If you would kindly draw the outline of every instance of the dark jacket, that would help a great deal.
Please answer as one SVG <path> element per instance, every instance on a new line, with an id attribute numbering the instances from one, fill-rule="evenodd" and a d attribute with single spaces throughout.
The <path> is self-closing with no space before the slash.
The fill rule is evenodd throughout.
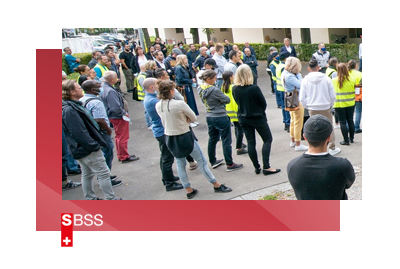
<path id="1" fill-rule="evenodd" d="M 204 63 L 206 59 L 210 58 L 211 57 L 207 55 L 207 57 L 205 57 L 202 55 L 201 55 L 195 60 L 194 67 L 195 68 L 199 67 L 199 71 L 200 70 L 204 67 Z"/>
<path id="2" fill-rule="evenodd" d="M 167 56 L 167 49 L 165 45 L 161 43 L 158 44 L 161 46 L 161 50 L 164 55 L 164 58 L 168 57 Z M 154 43 L 153 46 L 154 46 L 158 43 Z"/>
<path id="3" fill-rule="evenodd" d="M 253 74 L 258 74 L 257 69 L 258 63 L 255 56 L 251 54 L 250 56 L 244 55 L 243 60 L 244 64 L 247 64 L 251 69 Z"/>
<path id="4" fill-rule="evenodd" d="M 138 63 L 138 57 L 135 56 L 137 55 L 134 55 L 131 60 L 130 67 L 131 65 L 131 69 L 133 73 L 140 73 L 140 67 Z M 144 54 L 147 60 L 153 60 L 153 59 L 150 55 L 146 54 Z"/>
<path id="5" fill-rule="evenodd" d="M 122 97 L 120 93 L 115 90 L 115 88 L 105 81 L 103 84 L 103 91 L 100 95 L 100 99 L 102 100 L 106 109 L 107 115 L 109 119 L 122 119 L 123 116 L 127 114 L 127 113 L 124 109 L 124 102 Z"/>
<path id="6" fill-rule="evenodd" d="M 291 51 L 290 56 L 294 57 L 298 57 L 297 56 L 295 49 L 293 45 L 289 45 L 291 49 Z M 282 46 L 284 47 L 281 47 L 280 52 L 288 52 L 286 48 L 286 46 Z"/>
<path id="7" fill-rule="evenodd" d="M 104 140 L 99 127 L 95 120 L 92 117 L 89 111 L 82 107 L 82 103 L 78 101 L 66 101 L 62 100 L 62 126 L 68 146 L 74 159 L 81 159 L 98 150 L 102 147 L 107 147 L 107 144 Z"/>
<path id="8" fill-rule="evenodd" d="M 231 45 L 224 45 L 224 52 L 223 57 L 224 55 L 225 59 L 229 60 L 229 53 L 233 48 L 233 46 Z"/>
<path id="9" fill-rule="evenodd" d="M 192 67 L 192 63 L 194 63 L 197 57 L 200 53 L 198 50 L 193 51 L 189 50 L 187 53 L 188 63 L 191 69 Z"/>
<path id="10" fill-rule="evenodd" d="M 170 55 L 164 60 L 165 68 L 169 75 L 171 80 L 175 80 L 175 74 L 176 58 L 175 58 Z"/>
<path id="11" fill-rule="evenodd" d="M 175 81 L 177 85 L 178 86 L 182 86 L 186 85 L 191 86 L 193 82 L 192 79 L 192 77 L 188 69 L 184 67 L 181 65 L 177 65 L 175 68 Z"/>

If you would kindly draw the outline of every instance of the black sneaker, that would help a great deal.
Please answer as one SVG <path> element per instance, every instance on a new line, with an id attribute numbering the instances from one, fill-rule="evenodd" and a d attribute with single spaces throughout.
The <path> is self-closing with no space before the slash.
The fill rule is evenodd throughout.
<path id="1" fill-rule="evenodd" d="M 243 169 L 243 164 L 239 164 L 233 163 L 233 164 L 229 166 L 228 164 L 227 167 L 227 172 L 229 172 L 241 169 L 242 167 Z"/>
<path id="2" fill-rule="evenodd" d="M 73 182 L 72 180 L 68 180 L 66 185 L 62 187 L 62 191 L 64 191 L 75 188 L 82 185 L 82 183 L 78 182 Z"/>
<path id="3" fill-rule="evenodd" d="M 198 190 L 193 188 L 193 191 L 191 193 L 187 193 L 187 197 L 188 199 L 192 199 L 198 192 Z"/>
<path id="4" fill-rule="evenodd" d="M 183 189 L 183 185 L 179 183 L 173 182 L 173 183 L 167 186 L 166 187 L 166 191 L 172 191 L 176 190 Z"/>
<path id="5" fill-rule="evenodd" d="M 111 183 L 112 187 L 120 186 L 122 183 L 122 181 L 118 180 L 111 180 Z"/>
<path id="6" fill-rule="evenodd" d="M 248 152 L 249 151 L 245 148 L 243 148 L 239 150 L 235 150 L 237 151 L 237 155 L 247 154 Z"/>
<path id="7" fill-rule="evenodd" d="M 114 175 L 111 175 L 110 178 L 110 180 L 114 180 L 118 179 L 118 176 Z"/>
<path id="8" fill-rule="evenodd" d="M 221 184 L 220 187 L 216 188 L 214 186 L 214 191 L 216 192 L 220 192 L 224 193 L 227 192 L 231 192 L 232 190 L 231 188 L 227 187 L 223 184 Z"/>
<path id="9" fill-rule="evenodd" d="M 213 169 L 214 169 L 223 164 L 224 164 L 223 159 L 219 159 L 221 160 L 216 160 L 216 163 L 215 161 L 212 165 L 211 163 Z"/>

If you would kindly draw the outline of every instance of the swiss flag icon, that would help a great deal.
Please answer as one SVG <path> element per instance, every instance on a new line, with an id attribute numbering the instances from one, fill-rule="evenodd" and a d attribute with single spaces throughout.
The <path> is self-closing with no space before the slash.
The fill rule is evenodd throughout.
<path id="1" fill-rule="evenodd" d="M 70 213 L 62 213 L 61 216 L 61 247 L 73 247 L 73 218 L 74 214 Z"/>

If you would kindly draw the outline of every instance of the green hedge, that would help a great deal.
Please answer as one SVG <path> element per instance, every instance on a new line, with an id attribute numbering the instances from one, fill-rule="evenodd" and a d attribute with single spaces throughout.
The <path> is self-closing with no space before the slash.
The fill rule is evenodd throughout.
<path id="1" fill-rule="evenodd" d="M 351 59 L 358 59 L 358 44 L 325 44 L 326 49 L 328 50 L 333 57 L 337 57 L 340 62 L 347 62 Z M 318 44 L 292 44 L 295 48 L 298 58 L 302 61 L 308 62 L 311 58 L 313 53 L 315 53 L 318 49 Z M 257 60 L 266 60 L 269 54 L 269 50 L 272 46 L 276 48 L 280 51 L 279 49 L 285 45 L 282 43 L 270 43 L 266 44 L 258 43 L 249 43 L 254 49 L 257 56 Z M 243 43 L 231 43 L 231 45 L 237 45 L 242 52 L 245 44 Z M 170 54 L 172 50 L 173 46 L 171 45 L 165 45 L 168 49 L 168 54 Z M 184 49 L 189 52 L 189 45 L 183 45 Z M 200 45 L 196 44 L 195 43 L 196 49 L 199 49 Z"/>
<path id="2" fill-rule="evenodd" d="M 75 53 L 71 55 L 73 56 L 80 59 L 82 61 L 79 63 L 87 65 L 90 61 L 92 58 L 92 54 L 90 53 Z M 62 70 L 66 72 L 68 76 L 70 73 L 69 68 L 65 60 L 65 53 L 63 53 L 62 56 Z"/>

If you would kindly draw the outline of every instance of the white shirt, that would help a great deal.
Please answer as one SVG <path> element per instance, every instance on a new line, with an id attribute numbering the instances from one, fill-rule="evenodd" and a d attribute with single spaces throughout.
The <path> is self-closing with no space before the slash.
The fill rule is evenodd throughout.
<path id="1" fill-rule="evenodd" d="M 290 54 L 292 50 L 290 46 L 290 44 L 288 47 L 286 47 L 287 50 Z"/>
<path id="2" fill-rule="evenodd" d="M 359 59 L 362 59 L 362 43 L 360 43 L 359 48 Z"/>
<path id="3" fill-rule="evenodd" d="M 148 61 L 146 57 L 143 55 L 142 57 L 138 56 L 138 61 L 139 67 L 144 64 Z"/>

